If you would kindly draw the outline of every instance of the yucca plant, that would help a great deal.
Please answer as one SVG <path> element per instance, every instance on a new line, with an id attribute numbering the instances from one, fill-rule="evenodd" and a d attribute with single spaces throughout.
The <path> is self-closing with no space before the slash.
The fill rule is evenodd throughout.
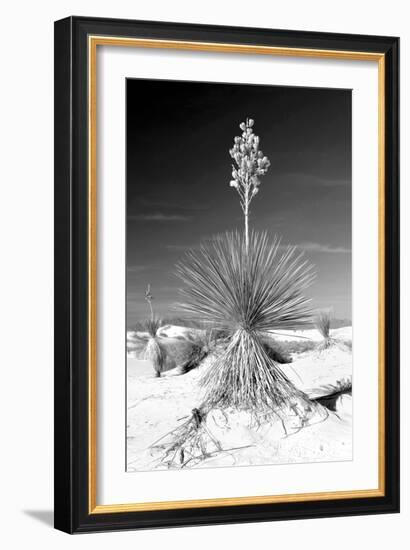
<path id="1" fill-rule="evenodd" d="M 325 350 L 332 346 L 335 342 L 330 335 L 331 315 L 329 311 L 322 311 L 317 315 L 315 324 L 317 329 L 320 333 L 323 339 L 319 346 L 319 350 Z"/>
<path id="2" fill-rule="evenodd" d="M 166 350 L 164 346 L 162 346 L 157 333 L 161 325 L 161 321 L 155 318 L 152 302 L 154 298 L 151 292 L 151 286 L 149 283 L 145 295 L 145 301 L 148 303 L 150 312 L 150 318 L 142 322 L 142 327 L 147 333 L 147 338 L 143 338 L 144 343 L 143 350 L 143 356 L 145 360 L 149 360 L 153 367 L 156 377 L 160 377 L 166 360 Z"/>
<path id="3" fill-rule="evenodd" d="M 152 363 L 156 377 L 160 377 L 163 371 L 179 367 L 182 373 L 187 372 L 199 364 L 210 352 L 211 340 L 207 332 L 201 331 L 195 334 L 192 339 L 188 338 L 180 339 L 161 336 L 159 329 L 164 326 L 163 322 L 155 317 L 152 302 L 154 298 L 151 291 L 149 284 L 145 294 L 145 299 L 149 305 L 150 313 L 150 318 L 144 321 L 139 322 L 136 326 L 136 333 L 140 333 L 134 338 L 133 352 Z"/>
<path id="4" fill-rule="evenodd" d="M 161 325 L 160 320 L 155 320 L 149 319 L 145 324 L 146 329 L 148 333 L 148 339 L 145 350 L 144 357 L 145 359 L 150 361 L 153 366 L 156 376 L 160 378 L 166 358 L 166 352 L 164 346 L 162 346 L 157 335 L 157 332 Z"/>
<path id="5" fill-rule="evenodd" d="M 260 151 L 260 141 L 253 131 L 254 121 L 248 118 L 239 125 L 243 135 L 235 137 L 233 148 L 229 151 L 233 161 L 231 186 L 237 190 L 244 216 L 244 232 L 228 232 L 202 243 L 199 248 L 189 251 L 177 267 L 177 272 L 183 283 L 181 309 L 185 315 L 201 319 L 211 327 L 228 335 L 227 346 L 206 371 L 200 381 L 204 391 L 204 401 L 186 422 L 165 436 L 171 438 L 171 442 L 160 444 L 165 451 L 162 461 L 169 466 L 183 466 L 222 450 L 206 425 L 207 415 L 213 408 L 247 410 L 257 421 L 270 415 L 282 418 L 281 411 L 300 418 L 301 426 L 305 426 L 315 406 L 305 394 L 297 389 L 267 352 L 265 344 L 266 333 L 278 329 L 294 329 L 311 323 L 312 315 L 309 301 L 303 293 L 314 277 L 312 266 L 293 247 L 282 247 L 278 238 L 270 239 L 267 234 L 249 230 L 250 203 L 259 191 L 260 177 L 267 173 L 271 161 Z"/>
<path id="6" fill-rule="evenodd" d="M 314 277 L 313 269 L 293 247 L 282 248 L 277 238 L 270 241 L 266 233 L 250 232 L 248 243 L 242 233 L 234 232 L 222 235 L 187 253 L 185 260 L 178 265 L 177 271 L 184 284 L 182 292 L 185 301 L 179 305 L 185 314 L 199 316 L 214 327 L 227 331 L 230 336 L 229 345 L 208 370 L 200 382 L 206 391 L 205 402 L 212 407 L 217 405 L 251 409 L 260 408 L 276 408 L 293 397 L 301 395 L 268 355 L 264 345 L 265 332 L 277 329 L 301 327 L 311 322 L 311 313 L 309 301 L 304 295 L 304 291 Z"/>

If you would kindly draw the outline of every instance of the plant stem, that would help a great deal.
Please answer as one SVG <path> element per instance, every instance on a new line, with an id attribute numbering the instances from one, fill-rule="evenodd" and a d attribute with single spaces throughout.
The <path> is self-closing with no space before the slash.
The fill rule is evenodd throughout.
<path id="1" fill-rule="evenodd" d="M 247 185 L 246 184 L 245 201 L 245 207 L 244 211 L 245 221 L 245 245 L 246 253 L 248 253 L 249 243 L 249 190 Z"/>
<path id="2" fill-rule="evenodd" d="M 249 240 L 249 235 L 248 216 L 248 207 L 247 205 L 245 212 L 245 241 L 246 251 L 248 254 Z"/>

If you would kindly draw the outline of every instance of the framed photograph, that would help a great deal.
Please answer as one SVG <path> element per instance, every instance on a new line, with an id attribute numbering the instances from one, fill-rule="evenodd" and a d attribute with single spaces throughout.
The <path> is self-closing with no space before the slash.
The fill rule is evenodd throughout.
<path id="1" fill-rule="evenodd" d="M 68 533 L 399 512 L 399 150 L 398 114 L 399 38 L 71 17 L 55 23 L 55 527 Z"/>

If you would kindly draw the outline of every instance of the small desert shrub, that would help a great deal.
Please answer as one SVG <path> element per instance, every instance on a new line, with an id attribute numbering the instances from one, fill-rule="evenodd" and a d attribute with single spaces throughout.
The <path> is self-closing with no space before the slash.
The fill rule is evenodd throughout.
<path id="1" fill-rule="evenodd" d="M 203 323 L 199 320 L 192 318 L 187 318 L 176 316 L 172 317 L 166 317 L 162 319 L 162 325 L 165 326 L 169 325 L 172 326 L 177 326 L 182 327 L 199 329 L 203 328 Z"/>
<path id="2" fill-rule="evenodd" d="M 136 337 L 133 343 L 132 351 L 138 357 L 151 361 L 153 366 L 156 376 L 160 376 L 165 371 L 178 367 L 181 369 L 181 373 L 185 373 L 199 365 L 202 360 L 209 354 L 212 349 L 210 345 L 206 341 L 199 337 L 192 340 L 184 338 L 158 336 L 158 332 L 155 336 L 147 335 L 145 330 L 145 334 Z"/>
<path id="3" fill-rule="evenodd" d="M 330 335 L 330 331 L 331 317 L 330 313 L 327 311 L 322 311 L 317 315 L 316 322 L 316 327 L 322 336 L 323 340 L 319 346 L 319 349 L 323 350 L 329 348 L 334 342 Z"/>
<path id="4" fill-rule="evenodd" d="M 212 330 L 204 329 L 191 334 L 190 341 L 192 347 L 189 355 L 182 367 L 184 373 L 189 371 L 198 366 L 208 355 L 214 351 L 216 345 L 216 341 Z"/>
<path id="5" fill-rule="evenodd" d="M 287 364 L 292 362 L 292 358 L 290 354 L 285 345 L 281 342 L 279 342 L 271 338 L 267 338 L 262 340 L 263 345 L 265 351 L 269 358 L 277 363 L 282 364 Z"/>
<path id="6" fill-rule="evenodd" d="M 171 368 L 179 367 L 182 373 L 188 372 L 188 370 L 197 366 L 197 359 L 199 362 L 200 352 L 200 348 L 193 342 L 189 340 L 183 340 L 176 338 L 169 337 L 165 338 L 160 338 L 160 345 L 165 350 L 167 359 L 165 365 L 165 369 L 168 370 Z"/>
<path id="7" fill-rule="evenodd" d="M 302 339 L 301 340 L 287 341 L 280 342 L 283 347 L 282 349 L 289 354 L 299 354 L 315 350 L 317 347 L 317 343 L 311 340 L 307 339 Z"/>
<path id="8" fill-rule="evenodd" d="M 151 336 L 148 340 L 145 351 L 144 358 L 152 363 L 156 376 L 160 377 L 162 372 L 165 361 L 166 354 L 163 348 L 160 344 L 157 338 Z"/>
<path id="9" fill-rule="evenodd" d="M 134 324 L 133 328 L 133 332 L 134 331 L 137 333 L 146 331 L 146 321 L 138 321 Z"/>
<path id="10" fill-rule="evenodd" d="M 229 330 L 217 328 L 218 329 L 213 329 L 214 337 L 216 342 L 223 342 L 228 340 L 231 334 Z"/>
<path id="11" fill-rule="evenodd" d="M 350 395 L 352 394 L 352 382 L 350 378 L 347 378 L 339 380 L 334 384 L 330 384 L 321 389 L 323 394 L 314 400 L 331 411 L 336 411 L 336 407 L 337 401 L 339 397 L 345 394 Z"/>
<path id="12" fill-rule="evenodd" d="M 166 352 L 157 335 L 157 332 L 161 325 L 160 319 L 149 319 L 144 324 L 146 332 L 148 333 L 148 339 L 145 350 L 144 359 L 148 360 L 152 363 L 156 376 L 160 378 L 166 359 Z"/>
<path id="13" fill-rule="evenodd" d="M 153 296 L 151 293 L 151 287 L 149 283 L 145 295 L 145 299 L 148 304 L 150 312 L 150 318 L 137 324 L 136 327 L 137 338 L 134 339 L 135 343 L 133 347 L 136 354 L 141 353 L 145 360 L 148 360 L 152 363 L 155 374 L 155 376 L 160 377 L 166 363 L 167 357 L 166 349 L 162 344 L 161 340 L 158 335 L 158 331 L 162 324 L 160 320 L 155 318 L 152 304 Z M 139 332 L 143 333 L 138 335 Z"/>

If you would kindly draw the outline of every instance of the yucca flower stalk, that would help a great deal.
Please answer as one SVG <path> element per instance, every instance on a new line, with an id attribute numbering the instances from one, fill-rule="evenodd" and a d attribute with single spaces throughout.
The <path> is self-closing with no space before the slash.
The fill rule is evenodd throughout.
<path id="1" fill-rule="evenodd" d="M 260 177 L 266 174 L 270 165 L 270 161 L 259 148 L 260 138 L 253 133 L 254 120 L 247 117 L 246 122 L 242 122 L 239 126 L 242 131 L 242 135 L 234 137 L 234 144 L 232 148 L 229 152 L 235 163 L 232 167 L 232 179 L 230 182 L 230 186 L 236 189 L 240 197 L 240 203 L 244 214 L 245 224 L 245 234 L 246 246 L 248 249 L 249 237 L 249 208 L 252 200 L 259 190 L 260 181 Z"/>
<path id="2" fill-rule="evenodd" d="M 152 285 L 148 284 L 147 289 L 145 293 L 145 299 L 149 305 L 150 311 L 151 317 L 150 315 L 151 321 L 154 321 L 154 313 L 152 305 L 153 296 L 151 293 L 151 286 Z"/>

